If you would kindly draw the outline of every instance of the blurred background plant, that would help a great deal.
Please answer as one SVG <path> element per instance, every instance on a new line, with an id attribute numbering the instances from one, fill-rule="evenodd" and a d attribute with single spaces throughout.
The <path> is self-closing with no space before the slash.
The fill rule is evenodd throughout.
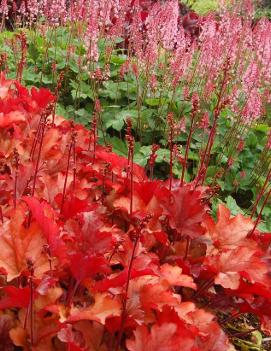
<path id="1" fill-rule="evenodd" d="M 270 19 L 271 19 L 271 2 L 268 0 L 258 0 L 256 3 L 256 14 L 255 14 L 257 18 L 266 17 Z"/>

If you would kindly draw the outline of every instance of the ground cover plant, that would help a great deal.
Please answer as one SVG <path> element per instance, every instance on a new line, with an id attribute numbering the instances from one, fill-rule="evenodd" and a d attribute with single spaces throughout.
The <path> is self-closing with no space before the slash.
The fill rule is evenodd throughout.
<path id="1" fill-rule="evenodd" d="M 0 3 L 2 15 L 0 97 L 0 274 L 0 343 L 5 350 L 162 350 L 217 351 L 270 349 L 270 216 L 270 94 L 271 24 L 265 19 L 254 21 L 252 4 L 247 1 L 202 17 L 176 1 L 93 1 L 66 2 L 18 2 L 11 8 L 9 2 Z"/>

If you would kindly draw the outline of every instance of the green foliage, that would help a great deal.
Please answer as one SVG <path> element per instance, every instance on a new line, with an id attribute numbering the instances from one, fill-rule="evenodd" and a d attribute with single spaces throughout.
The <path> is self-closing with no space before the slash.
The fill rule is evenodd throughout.
<path id="1" fill-rule="evenodd" d="M 188 5 L 189 6 L 198 13 L 202 15 L 203 15 L 211 11 L 216 11 L 219 5 L 219 1 L 217 0 L 185 0 L 187 1 L 182 1 L 183 3 Z"/>

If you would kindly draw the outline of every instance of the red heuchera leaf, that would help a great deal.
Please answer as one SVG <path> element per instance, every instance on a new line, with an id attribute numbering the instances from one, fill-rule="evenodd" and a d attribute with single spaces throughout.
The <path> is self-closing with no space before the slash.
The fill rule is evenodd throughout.
<path id="1" fill-rule="evenodd" d="M 53 102 L 55 99 L 54 95 L 47 89 L 43 88 L 40 88 L 39 90 L 34 87 L 31 90 L 31 96 L 33 100 L 36 104 L 39 109 L 41 110 L 45 108 L 48 104 Z"/>
<path id="2" fill-rule="evenodd" d="M 255 252 L 255 250 L 245 247 L 240 247 L 233 250 L 224 250 L 218 254 L 212 255 L 205 258 L 204 265 L 214 274 L 215 278 L 214 282 L 226 288 L 233 289 L 238 289 L 241 277 L 247 279 L 252 283 L 260 283 L 271 288 L 271 282 L 268 276 L 268 265 L 262 260 L 263 254 L 262 252 Z"/>
<path id="3" fill-rule="evenodd" d="M 249 298 L 255 295 L 261 296 L 267 299 L 271 299 L 271 291 L 269 287 L 259 283 L 249 283 L 251 282 L 241 280 L 238 289 L 237 289 L 233 291 L 229 289 L 225 289 L 225 293 L 228 295 L 234 296 L 238 296 L 242 298 Z"/>
<path id="4" fill-rule="evenodd" d="M 80 282 L 85 279 L 88 278 L 93 277 L 98 273 L 99 273 L 103 274 L 111 272 L 108 266 L 108 264 L 105 258 L 101 256 L 95 256 L 85 255 L 84 253 L 78 252 L 80 253 L 75 254 L 71 257 L 70 268 L 73 275 L 78 282 Z"/>
<path id="5" fill-rule="evenodd" d="M 66 249 L 64 244 L 60 237 L 59 228 L 52 218 L 50 218 L 45 215 L 46 211 L 50 211 L 51 209 L 49 205 L 44 202 L 40 203 L 36 198 L 31 197 L 25 197 L 22 199 L 26 202 L 30 209 L 33 217 L 36 221 L 41 229 L 47 240 L 50 249 L 51 255 L 58 257 L 62 262 L 66 257 Z"/>
<path id="6" fill-rule="evenodd" d="M 162 181 L 143 181 L 141 182 L 134 182 L 133 197 L 133 212 L 150 213 L 154 218 L 154 216 L 158 217 L 162 212 L 162 210 L 158 196 L 159 194 L 159 190 L 162 184 Z M 114 206 L 122 209 L 126 209 L 127 212 L 129 212 L 130 206 L 130 193 L 127 194 L 127 189 L 128 187 L 124 185 L 123 190 L 126 194 L 122 195 L 117 194 L 117 198 L 114 202 Z"/>
<path id="7" fill-rule="evenodd" d="M 68 345 L 68 350 L 66 351 L 84 351 L 86 350 L 83 346 L 83 348 L 79 346 L 73 342 L 69 342 Z"/>
<path id="8" fill-rule="evenodd" d="M 64 207 L 63 205 L 62 213 L 61 213 L 66 220 L 73 217 L 79 213 L 87 211 L 89 205 L 87 200 L 82 200 L 74 196 L 70 196 L 72 197 L 65 198 Z M 55 198 L 55 201 L 59 204 L 57 205 L 61 206 L 62 198 L 62 194 L 58 194 Z"/>
<path id="9" fill-rule="evenodd" d="M 97 150 L 96 155 L 97 158 L 107 163 L 111 164 L 114 173 L 121 175 L 123 171 L 126 171 L 128 166 L 128 162 L 127 158 L 118 155 L 113 153 L 109 153 L 105 151 L 99 150 Z M 140 182 L 146 179 L 146 176 L 143 168 L 140 166 L 134 163 L 133 168 L 133 173 L 136 181 L 137 178 Z"/>
<path id="10" fill-rule="evenodd" d="M 7 286 L 3 288 L 0 290 L 4 291 L 7 296 L 0 299 L 0 309 L 4 309 L 17 307 L 22 308 L 27 308 L 29 305 L 31 292 L 29 287 L 21 288 L 17 288 L 13 286 Z"/>
<path id="11" fill-rule="evenodd" d="M 114 277 L 105 279 L 96 283 L 95 288 L 98 291 L 104 292 L 105 291 L 109 291 L 111 287 L 112 288 L 119 287 L 123 286 L 127 281 L 128 277 L 128 268 L 125 268 L 121 273 Z M 146 275 L 155 275 L 155 274 L 152 269 L 145 268 L 147 269 L 138 270 L 132 269 L 130 277 L 130 279 L 132 279 Z"/>
<path id="12" fill-rule="evenodd" d="M 205 233 L 210 235 L 216 247 L 223 247 L 234 248 L 240 245 L 240 243 L 246 244 L 244 240 L 252 229 L 253 229 L 254 225 L 253 221 L 249 218 L 245 218 L 244 216 L 240 214 L 236 216 L 231 218 L 231 214 L 229 210 L 223 205 L 218 205 L 218 219 L 216 224 L 211 217 L 207 217 L 204 222 L 204 225 L 208 231 Z"/>
<path id="13" fill-rule="evenodd" d="M 206 217 L 206 206 L 201 202 L 202 197 L 202 193 L 200 191 L 194 190 L 188 185 L 180 188 L 174 189 L 171 193 L 165 189 L 161 189 L 160 196 L 162 204 L 166 214 L 168 215 L 171 228 L 176 230 L 178 234 L 178 239 L 182 236 L 191 238 L 192 239 L 196 238 L 200 235 L 204 234 L 205 230 L 202 226 L 202 222 Z"/>
<path id="14" fill-rule="evenodd" d="M 109 251 L 114 247 L 115 241 L 112 235 L 112 230 L 108 231 L 105 230 L 104 225 L 103 217 L 98 213 L 98 208 L 94 208 L 94 210 L 89 212 L 80 213 L 78 216 L 81 224 L 80 231 L 78 234 L 78 242 L 84 243 L 84 247 L 87 247 L 87 252 L 90 254 L 104 254 Z"/>

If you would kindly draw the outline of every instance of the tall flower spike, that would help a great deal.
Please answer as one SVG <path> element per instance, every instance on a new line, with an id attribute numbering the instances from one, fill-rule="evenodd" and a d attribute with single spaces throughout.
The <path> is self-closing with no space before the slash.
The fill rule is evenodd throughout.
<path id="1" fill-rule="evenodd" d="M 26 35 L 22 30 L 17 36 L 18 40 L 19 39 L 21 47 L 21 55 L 20 60 L 18 64 L 17 71 L 17 79 L 20 83 L 22 81 L 23 71 L 24 67 L 26 63 L 27 47 L 27 40 Z"/>
<path id="2" fill-rule="evenodd" d="M 19 158 L 19 154 L 17 149 L 15 148 L 14 147 L 13 154 L 13 159 L 12 161 L 14 169 L 14 189 L 13 202 L 14 208 L 16 208 L 17 196 L 17 186 L 18 176 Z"/>
<path id="3" fill-rule="evenodd" d="M 64 71 L 61 71 L 58 77 L 56 86 L 55 91 L 55 99 L 54 106 L 52 114 L 52 124 L 54 125 L 56 109 L 56 105 L 58 101 L 60 93 L 61 88 L 63 83 L 64 77 Z"/>
<path id="4" fill-rule="evenodd" d="M 135 144 L 134 138 L 132 135 L 132 122 L 131 118 L 128 118 L 127 120 L 126 139 L 128 146 L 128 158 L 127 173 L 127 177 L 131 176 L 130 177 L 130 215 L 132 214 L 133 210 L 133 182 L 134 184 L 133 177 L 133 168 L 134 146 L 134 142 Z"/>
<path id="5" fill-rule="evenodd" d="M 121 317 L 121 322 L 116 345 L 115 351 L 117 351 L 120 349 L 120 345 L 125 325 L 126 318 L 127 318 L 126 314 L 128 295 L 129 287 L 131 278 L 132 270 L 136 252 L 136 249 L 140 239 L 142 231 L 147 225 L 151 218 L 151 215 L 146 215 L 146 216 L 139 220 L 132 234 L 133 234 L 133 247 L 131 256 L 128 268 L 128 272 L 127 277 L 123 301 L 123 305 Z"/>
<path id="6" fill-rule="evenodd" d="M 183 186 L 185 173 L 187 167 L 188 157 L 190 146 L 192 138 L 192 133 L 193 135 L 196 119 L 197 114 L 198 116 L 199 108 L 199 97 L 197 93 L 194 93 L 192 96 L 192 105 L 191 120 L 189 132 L 186 144 L 185 154 L 184 159 L 182 171 L 181 180 L 181 186 Z"/>
<path id="7" fill-rule="evenodd" d="M 167 116 L 167 120 L 169 128 L 168 135 L 168 143 L 170 151 L 170 160 L 169 167 L 170 165 L 169 182 L 169 189 L 171 192 L 172 187 L 173 173 L 173 156 L 174 138 L 174 126 L 175 128 L 174 120 L 174 116 L 172 112 L 169 112 Z"/>
<path id="8" fill-rule="evenodd" d="M 154 173 L 154 167 L 157 156 L 157 152 L 159 149 L 160 148 L 159 145 L 153 144 L 151 148 L 151 152 L 148 163 L 150 172 L 150 179 L 153 179 Z"/>
<path id="9" fill-rule="evenodd" d="M 68 177 L 69 173 L 70 165 L 71 160 L 72 152 L 75 148 L 76 138 L 76 132 L 74 129 L 74 125 L 72 121 L 71 126 L 72 129 L 71 134 L 71 139 L 68 151 L 67 165 L 66 168 L 64 184 L 62 194 L 62 198 L 60 210 L 60 213 L 64 212 L 63 211 L 65 199 L 67 186 Z M 75 172 L 76 168 L 73 168 L 73 174 L 74 178 L 73 181 L 73 185 L 74 187 L 75 179 L 75 175 L 74 170 Z"/>

